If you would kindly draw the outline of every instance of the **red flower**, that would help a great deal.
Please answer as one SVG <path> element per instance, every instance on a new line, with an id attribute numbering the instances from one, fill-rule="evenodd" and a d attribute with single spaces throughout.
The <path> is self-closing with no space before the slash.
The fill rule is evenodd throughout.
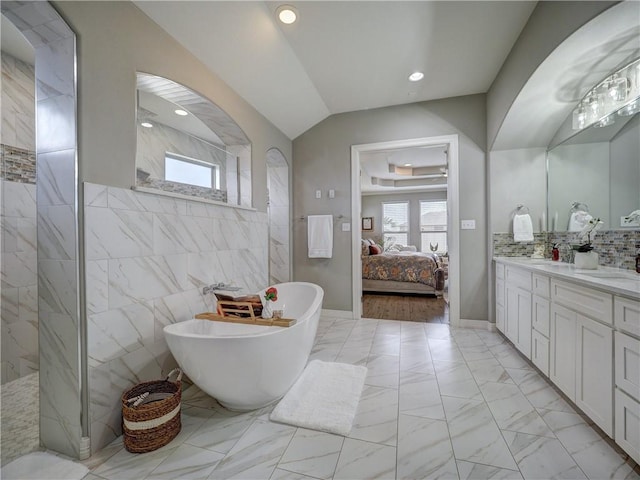
<path id="1" fill-rule="evenodd" d="M 277 289 L 274 287 L 269 287 L 265 292 L 265 299 L 268 301 L 277 301 Z"/>

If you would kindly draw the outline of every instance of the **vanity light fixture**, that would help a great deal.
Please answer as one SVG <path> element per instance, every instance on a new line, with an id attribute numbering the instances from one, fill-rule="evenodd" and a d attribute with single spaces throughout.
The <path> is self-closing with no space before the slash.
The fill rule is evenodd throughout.
<path id="1" fill-rule="evenodd" d="M 176 114 L 180 116 L 187 116 L 188 114 L 188 112 L 182 109 L 177 109 L 173 112 Z"/>
<path id="2" fill-rule="evenodd" d="M 572 126 L 574 130 L 580 130 L 591 126 L 602 127 L 610 125 L 615 122 L 614 113 L 625 116 L 637 113 L 640 108 L 640 57 L 610 75 L 588 91 L 573 112 Z"/>
<path id="3" fill-rule="evenodd" d="M 297 9 L 289 5 L 280 5 L 276 10 L 276 14 L 278 19 L 283 23 L 287 25 L 293 24 L 297 19 L 298 16 Z"/>
<path id="4" fill-rule="evenodd" d="M 142 122 L 140 125 L 143 127 L 148 128 L 152 128 L 153 126 L 154 125 L 148 122 Z"/>
<path id="5" fill-rule="evenodd" d="M 416 82 L 422 80 L 424 77 L 424 73 L 420 72 L 421 71 L 416 71 L 409 75 L 408 79 L 413 82 Z"/>

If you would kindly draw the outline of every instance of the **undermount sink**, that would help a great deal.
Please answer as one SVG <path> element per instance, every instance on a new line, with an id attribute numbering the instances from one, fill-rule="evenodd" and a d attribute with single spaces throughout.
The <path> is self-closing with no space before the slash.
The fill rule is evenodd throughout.
<path id="1" fill-rule="evenodd" d="M 628 274 L 624 272 L 618 272 L 596 271 L 591 272 L 585 271 L 577 272 L 581 274 L 597 278 L 612 279 L 618 279 L 633 280 L 640 281 L 640 275 Z"/>

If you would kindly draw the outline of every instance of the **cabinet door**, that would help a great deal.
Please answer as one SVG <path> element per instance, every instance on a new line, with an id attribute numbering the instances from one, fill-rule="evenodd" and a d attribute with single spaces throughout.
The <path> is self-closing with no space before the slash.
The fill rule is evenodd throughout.
<path id="1" fill-rule="evenodd" d="M 504 333 L 515 345 L 517 340 L 518 314 L 518 288 L 507 285 L 505 290 L 506 292 L 505 299 L 506 297 L 505 314 L 505 328 Z"/>
<path id="2" fill-rule="evenodd" d="M 579 314 L 577 315 L 578 327 L 576 361 L 576 403 L 608 436 L 613 437 L 613 329 Z"/>
<path id="3" fill-rule="evenodd" d="M 633 458 L 633 460 L 640 463 L 640 404 L 616 388 L 615 393 L 615 442 L 619 445 Z"/>
<path id="4" fill-rule="evenodd" d="M 615 385 L 640 402 L 640 341 L 630 336 L 620 332 L 615 332 Z"/>
<path id="5" fill-rule="evenodd" d="M 571 400 L 575 401 L 576 365 L 576 346 L 577 324 L 577 314 L 574 312 L 556 304 L 552 304 L 551 308 L 550 329 L 549 341 L 550 341 L 549 377 Z"/>
<path id="6" fill-rule="evenodd" d="M 505 307 L 497 304 L 496 309 L 496 326 L 498 330 L 504 333 L 505 331 Z"/>
<path id="7" fill-rule="evenodd" d="M 531 358 L 531 293 L 518 287 L 506 286 L 506 303 L 505 334 L 514 344 L 527 358 Z"/>
<path id="8" fill-rule="evenodd" d="M 550 301 L 537 295 L 534 295 L 532 305 L 532 328 L 548 338 L 549 334 L 549 327 Z"/>
<path id="9" fill-rule="evenodd" d="M 532 334 L 531 361 L 548 377 L 549 375 L 549 340 L 539 332 L 533 329 Z"/>

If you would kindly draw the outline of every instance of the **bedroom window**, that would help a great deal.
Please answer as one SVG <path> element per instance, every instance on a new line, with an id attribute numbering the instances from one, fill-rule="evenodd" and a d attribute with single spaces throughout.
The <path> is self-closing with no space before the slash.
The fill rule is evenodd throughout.
<path id="1" fill-rule="evenodd" d="M 408 202 L 383 203 L 383 235 L 385 249 L 394 244 L 408 245 L 409 231 L 409 206 Z"/>
<path id="2" fill-rule="evenodd" d="M 421 252 L 427 252 L 433 251 L 439 254 L 443 254 L 448 251 L 447 238 L 447 200 L 441 201 L 420 201 L 420 220 L 421 242 Z"/>

